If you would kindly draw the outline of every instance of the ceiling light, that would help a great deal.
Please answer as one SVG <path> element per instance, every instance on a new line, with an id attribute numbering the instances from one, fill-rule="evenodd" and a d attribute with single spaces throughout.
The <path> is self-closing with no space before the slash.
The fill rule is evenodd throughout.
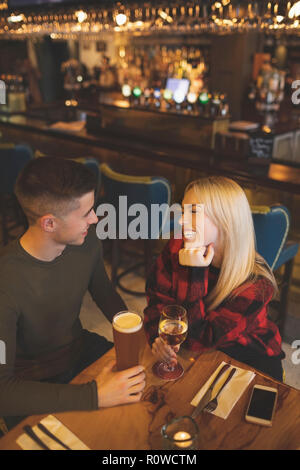
<path id="1" fill-rule="evenodd" d="M 164 11 L 160 10 L 159 13 L 159 14 L 161 18 L 169 23 L 172 23 L 173 22 L 173 18 L 170 16 Z"/>
<path id="2" fill-rule="evenodd" d="M 118 26 L 124 26 L 127 21 L 127 16 L 123 13 L 118 13 L 116 16 L 115 20 Z"/>
<path id="3" fill-rule="evenodd" d="M 87 13 L 81 10 L 79 12 L 78 10 L 75 14 L 79 23 L 80 23 L 84 22 L 87 18 Z"/>
<path id="4" fill-rule="evenodd" d="M 300 1 L 297 1 L 290 9 L 288 15 L 291 19 L 300 15 Z"/>
<path id="5" fill-rule="evenodd" d="M 24 15 L 22 14 L 18 15 L 12 15 L 6 19 L 8 20 L 8 21 L 13 23 L 20 22 L 24 20 Z"/>

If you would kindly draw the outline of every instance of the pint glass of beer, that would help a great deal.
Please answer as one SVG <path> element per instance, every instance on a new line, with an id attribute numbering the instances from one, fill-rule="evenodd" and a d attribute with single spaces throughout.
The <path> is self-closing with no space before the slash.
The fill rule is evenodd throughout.
<path id="1" fill-rule="evenodd" d="M 139 364 L 139 353 L 141 342 L 141 334 L 143 322 L 141 316 L 136 313 L 127 311 L 122 311 L 115 315 L 113 319 L 113 331 L 114 343 L 116 352 L 117 368 L 120 371 L 133 367 Z"/>

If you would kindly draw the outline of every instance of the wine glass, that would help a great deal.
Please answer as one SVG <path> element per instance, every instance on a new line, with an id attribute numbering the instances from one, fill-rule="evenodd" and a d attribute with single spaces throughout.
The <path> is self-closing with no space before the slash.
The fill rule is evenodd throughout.
<path id="1" fill-rule="evenodd" d="M 163 308 L 159 323 L 159 335 L 166 344 L 172 347 L 179 345 L 186 339 L 188 328 L 187 312 L 185 308 L 179 305 L 168 305 Z M 178 363 L 174 366 L 168 363 L 161 361 L 163 362 L 156 362 L 153 367 L 153 373 L 160 378 L 167 380 L 175 380 L 182 376 L 184 372 L 183 367 Z"/>

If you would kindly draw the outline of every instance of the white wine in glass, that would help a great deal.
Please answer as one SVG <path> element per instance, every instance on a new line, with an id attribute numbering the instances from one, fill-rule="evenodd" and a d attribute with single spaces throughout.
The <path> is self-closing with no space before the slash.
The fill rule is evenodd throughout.
<path id="1" fill-rule="evenodd" d="M 179 345 L 187 338 L 188 326 L 187 313 L 184 307 L 177 305 L 167 305 L 162 311 L 159 323 L 159 335 L 166 344 L 172 347 Z M 178 362 L 173 367 L 172 365 L 162 361 L 154 364 L 153 371 L 156 376 L 165 380 L 175 380 L 182 376 L 184 372 L 183 367 Z"/>

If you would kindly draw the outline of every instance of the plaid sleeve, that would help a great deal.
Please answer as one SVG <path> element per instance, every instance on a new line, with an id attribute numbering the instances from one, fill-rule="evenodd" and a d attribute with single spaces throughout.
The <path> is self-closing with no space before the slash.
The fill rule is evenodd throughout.
<path id="1" fill-rule="evenodd" d="M 176 304 L 176 294 L 173 289 L 172 280 L 173 267 L 172 262 L 172 248 L 176 242 L 181 242 L 181 240 L 170 240 L 164 248 L 162 252 L 153 265 L 146 283 L 146 292 L 148 304 L 144 311 L 144 327 L 147 339 L 150 346 L 158 335 L 158 325 L 161 311 L 164 305 Z"/>
<path id="2" fill-rule="evenodd" d="M 244 346 L 254 345 L 256 349 L 268 355 L 273 355 L 280 354 L 281 350 L 280 346 L 281 340 L 277 327 L 267 319 L 267 305 L 270 301 L 273 295 L 273 287 L 269 281 L 264 278 L 261 278 L 246 286 L 240 293 L 233 297 L 225 300 L 219 307 L 214 310 L 206 312 L 205 316 L 199 317 L 195 311 L 194 320 L 189 327 L 189 332 L 187 340 L 187 346 L 193 350 L 198 351 L 211 348 L 225 347 L 237 342 Z M 195 304 L 192 308 L 197 310 L 200 307 Z"/>

